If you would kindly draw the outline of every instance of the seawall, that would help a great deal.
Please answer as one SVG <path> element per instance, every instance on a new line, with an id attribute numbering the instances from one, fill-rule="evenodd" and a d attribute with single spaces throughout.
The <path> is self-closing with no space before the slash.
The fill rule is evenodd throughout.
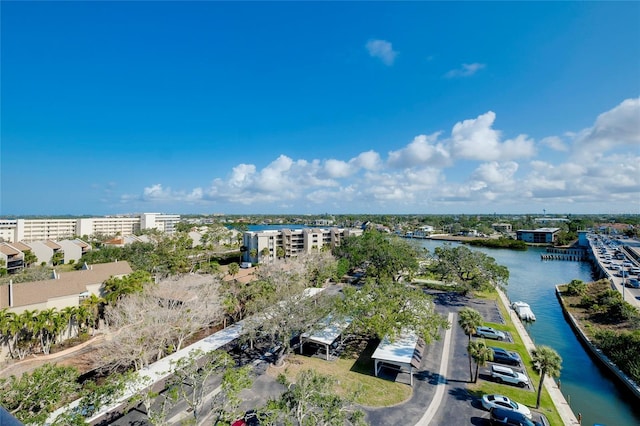
<path id="1" fill-rule="evenodd" d="M 621 370 L 598 348 L 593 344 L 589 338 L 584 332 L 575 318 L 567 309 L 564 301 L 561 296 L 561 292 L 558 286 L 556 286 L 556 294 L 561 306 L 565 317 L 576 334 L 581 341 L 597 359 L 600 363 L 608 368 L 633 394 L 636 398 L 640 399 L 640 386 L 636 383 Z"/>
<path id="2" fill-rule="evenodd" d="M 564 425 L 581 425 L 556 383 L 553 379 L 545 378 L 543 385 L 549 394 L 559 414 L 563 421 Z M 511 319 L 529 354 L 535 349 L 535 345 L 526 330 L 522 322 L 516 313 L 511 309 L 509 301 L 505 293 L 501 290 L 497 289 L 498 294 L 503 304 L 509 313 Z"/>

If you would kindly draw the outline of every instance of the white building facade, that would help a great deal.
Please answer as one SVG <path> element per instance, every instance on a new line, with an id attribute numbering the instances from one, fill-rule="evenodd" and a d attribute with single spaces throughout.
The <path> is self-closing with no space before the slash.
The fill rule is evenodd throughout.
<path id="1" fill-rule="evenodd" d="M 176 224 L 180 221 L 180 215 L 153 213 L 144 213 L 140 215 L 95 217 L 87 218 L 48 218 L 30 219 L 0 220 L 0 238 L 7 242 L 26 241 L 24 242 L 71 239 L 75 236 L 92 236 L 99 235 L 114 236 L 118 235 L 123 236 L 132 235 L 144 229 L 156 229 L 169 234 L 174 233 Z"/>

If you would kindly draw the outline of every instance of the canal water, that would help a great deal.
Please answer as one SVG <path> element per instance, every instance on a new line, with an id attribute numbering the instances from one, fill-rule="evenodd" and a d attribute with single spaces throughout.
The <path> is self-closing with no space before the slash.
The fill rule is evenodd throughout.
<path id="1" fill-rule="evenodd" d="M 576 337 L 564 317 L 555 293 L 555 285 L 567 283 L 576 278 L 586 282 L 592 280 L 591 265 L 587 262 L 555 261 L 542 261 L 539 256 L 545 252 L 545 248 L 530 248 L 526 251 L 480 248 L 473 248 L 495 258 L 497 263 L 508 267 L 510 274 L 507 295 L 511 301 L 524 301 L 530 304 L 538 320 L 527 327 L 529 333 L 535 344 L 543 344 L 552 347 L 559 353 L 563 360 L 560 382 L 561 389 L 574 412 L 582 414 L 582 425 L 602 424 L 609 426 L 625 426 L 640 425 L 640 405 L 625 386 L 617 382 L 606 369 L 596 364 Z M 437 247 L 442 246 L 445 242 L 432 240 L 415 240 L 431 252 Z"/>

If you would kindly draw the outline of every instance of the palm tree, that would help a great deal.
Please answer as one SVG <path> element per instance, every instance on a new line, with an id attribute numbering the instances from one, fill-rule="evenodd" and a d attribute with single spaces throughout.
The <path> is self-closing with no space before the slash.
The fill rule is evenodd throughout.
<path id="1" fill-rule="evenodd" d="M 471 340 L 471 336 L 476 333 L 477 328 L 482 325 L 484 321 L 482 315 L 476 310 L 471 308 L 465 307 L 460 310 L 458 314 L 458 323 L 465 333 L 469 338 L 469 343 Z"/>
<path id="2" fill-rule="evenodd" d="M 12 336 L 11 331 L 11 323 L 12 317 L 10 313 L 7 308 L 3 308 L 0 312 L 0 344 L 5 343 L 8 345 L 11 357 L 13 357 L 11 341 Z"/>
<path id="3" fill-rule="evenodd" d="M 476 363 L 475 376 L 472 376 L 473 383 L 476 383 L 478 378 L 479 366 L 485 366 L 487 362 L 493 360 L 493 353 L 492 349 L 487 346 L 484 341 L 478 340 L 474 340 L 469 343 L 467 350 L 469 355 Z"/>
<path id="4" fill-rule="evenodd" d="M 67 321 L 59 314 L 55 308 L 51 308 L 49 309 L 38 312 L 35 317 L 35 324 L 34 331 L 39 337 L 41 349 L 44 354 L 48 356 L 52 344 L 55 340 L 61 329 Z"/>
<path id="5" fill-rule="evenodd" d="M 544 379 L 546 375 L 553 377 L 559 377 L 561 369 L 562 359 L 558 353 L 553 348 L 542 345 L 532 350 L 532 362 L 534 366 L 540 373 L 540 380 L 537 394 L 536 409 L 540 406 L 541 393 Z"/>
<path id="6" fill-rule="evenodd" d="M 78 326 L 78 334 L 80 334 L 81 330 L 87 326 L 87 323 L 92 316 L 90 309 L 84 304 L 77 307 L 75 315 Z"/>
<path id="7" fill-rule="evenodd" d="M 71 306 L 67 306 L 60 311 L 61 315 L 67 323 L 67 328 L 68 338 L 71 338 L 73 334 L 73 326 L 74 320 L 77 324 L 77 307 Z"/>
<path id="8" fill-rule="evenodd" d="M 87 319 L 92 325 L 92 329 L 94 330 L 98 328 L 99 320 L 100 306 L 104 303 L 104 299 L 99 297 L 95 294 L 91 294 L 88 298 L 85 299 L 80 303 L 88 309 L 90 315 Z"/>
<path id="9" fill-rule="evenodd" d="M 469 340 L 469 343 L 471 343 L 471 336 L 476 333 L 477 327 L 481 326 L 483 322 L 483 319 L 480 313 L 472 308 L 464 307 L 459 311 L 458 316 L 458 323 L 463 330 L 468 336 Z M 469 355 L 469 368 L 470 376 L 472 376 L 472 367 L 471 358 Z"/>
<path id="10" fill-rule="evenodd" d="M 238 264 L 234 262 L 233 262 L 229 264 L 228 269 L 228 273 L 233 277 L 234 277 L 238 274 L 239 270 L 240 269 Z"/>
<path id="11" fill-rule="evenodd" d="M 277 247 L 276 252 L 276 256 L 280 259 L 284 258 L 285 256 L 285 251 L 283 247 Z"/>
<path id="12" fill-rule="evenodd" d="M 31 310 L 26 310 L 12 318 L 12 328 L 14 331 L 14 349 L 15 349 L 19 359 L 24 359 L 32 349 L 34 336 L 37 335 L 35 315 L 37 314 L 37 310 L 29 311 Z"/>

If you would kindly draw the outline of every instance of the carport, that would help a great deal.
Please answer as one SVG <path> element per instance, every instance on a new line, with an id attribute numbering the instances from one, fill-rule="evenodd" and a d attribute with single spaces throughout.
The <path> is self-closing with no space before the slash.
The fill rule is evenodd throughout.
<path id="1" fill-rule="evenodd" d="M 350 324 L 352 320 L 349 318 L 338 319 L 334 320 L 332 316 L 329 315 L 319 322 L 315 328 L 315 331 L 305 332 L 300 337 L 300 352 L 302 355 L 304 342 L 311 342 L 325 347 L 326 351 L 326 359 L 329 360 L 329 348 L 339 337 L 342 344 L 343 339 L 343 332 Z"/>
<path id="2" fill-rule="evenodd" d="M 421 363 L 425 345 L 423 340 L 413 333 L 405 333 L 400 336 L 393 342 L 386 336 L 378 346 L 372 356 L 375 362 L 375 376 L 377 377 L 381 368 L 386 367 L 390 367 L 402 372 L 407 372 L 410 376 L 410 385 L 413 386 L 413 371 L 418 369 Z"/>

